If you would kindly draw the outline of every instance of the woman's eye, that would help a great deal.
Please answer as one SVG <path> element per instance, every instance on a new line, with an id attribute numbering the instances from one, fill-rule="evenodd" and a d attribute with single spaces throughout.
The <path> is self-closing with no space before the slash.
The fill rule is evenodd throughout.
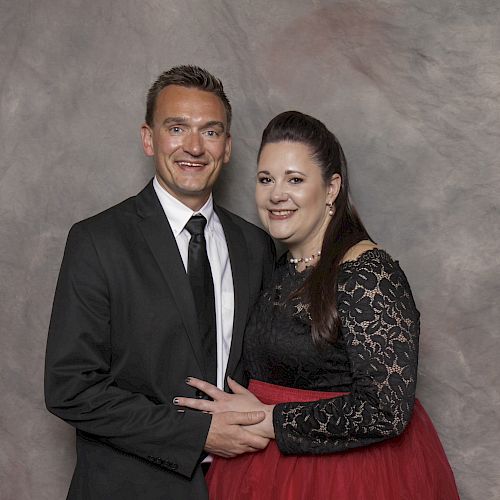
<path id="1" fill-rule="evenodd" d="M 303 179 L 298 177 L 293 177 L 295 178 L 291 178 L 290 181 L 293 184 L 299 184 L 303 182 Z"/>
<path id="2" fill-rule="evenodd" d="M 259 183 L 264 184 L 269 184 L 271 181 L 272 180 L 268 177 L 259 177 L 258 180 Z"/>

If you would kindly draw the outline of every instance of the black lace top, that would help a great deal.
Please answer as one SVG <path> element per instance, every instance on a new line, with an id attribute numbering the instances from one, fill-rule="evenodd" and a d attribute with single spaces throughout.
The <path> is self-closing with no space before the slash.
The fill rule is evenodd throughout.
<path id="1" fill-rule="evenodd" d="M 284 454 L 314 454 L 329 453 L 371 444 L 400 434 L 408 423 L 413 409 L 416 381 L 418 353 L 419 317 L 406 277 L 398 264 L 384 250 L 374 249 L 364 253 L 355 261 L 343 263 L 339 272 L 338 309 L 343 324 L 337 344 L 318 348 L 312 343 L 308 305 L 299 299 L 289 299 L 290 294 L 302 284 L 308 272 L 297 273 L 292 265 L 285 263 L 278 267 L 270 287 L 263 293 L 253 313 L 245 336 L 244 351 L 245 368 L 250 378 L 279 385 L 318 391 L 349 392 L 348 395 L 306 403 L 293 402 L 276 405 L 273 416 L 275 434 L 278 447 Z"/>

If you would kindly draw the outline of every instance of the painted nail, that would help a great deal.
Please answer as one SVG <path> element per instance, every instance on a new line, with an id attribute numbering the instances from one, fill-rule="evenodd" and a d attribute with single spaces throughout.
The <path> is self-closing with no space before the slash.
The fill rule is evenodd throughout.
<path id="1" fill-rule="evenodd" d="M 190 383 L 191 381 L 191 377 L 187 377 L 185 380 L 186 383 Z"/>
<path id="2" fill-rule="evenodd" d="M 179 402 L 178 398 L 174 398 L 173 400 L 173 404 L 176 405 L 180 404 L 179 403 Z"/>

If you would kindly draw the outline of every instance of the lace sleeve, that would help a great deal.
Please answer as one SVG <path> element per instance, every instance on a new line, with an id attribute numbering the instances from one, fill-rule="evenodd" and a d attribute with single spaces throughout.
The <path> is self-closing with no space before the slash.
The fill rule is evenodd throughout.
<path id="1" fill-rule="evenodd" d="M 341 397 L 307 403 L 285 403 L 275 406 L 273 417 L 277 445 L 284 454 L 316 454 L 336 452 L 370 444 L 399 435 L 409 422 L 413 408 L 416 382 L 418 354 L 419 317 L 406 277 L 398 265 L 383 251 L 376 250 L 371 252 L 371 256 L 345 265 L 342 270 L 348 277 L 339 285 L 338 306 L 342 321 L 342 333 L 346 342 L 352 373 L 352 385 L 350 394 Z"/>

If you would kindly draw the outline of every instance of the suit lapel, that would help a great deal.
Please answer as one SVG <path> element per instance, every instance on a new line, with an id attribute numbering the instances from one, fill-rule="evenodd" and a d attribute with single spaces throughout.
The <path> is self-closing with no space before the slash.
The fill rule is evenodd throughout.
<path id="1" fill-rule="evenodd" d="M 204 373 L 203 353 L 199 339 L 196 310 L 188 278 L 171 228 L 151 183 L 149 183 L 143 191 L 137 195 L 136 200 L 137 211 L 140 218 L 139 227 L 158 265 L 169 288 L 183 322 L 198 364 L 202 373 Z"/>
<path id="2" fill-rule="evenodd" d="M 249 258 L 244 236 L 240 228 L 230 217 L 224 210 L 214 204 L 214 209 L 218 216 L 222 224 L 228 248 L 233 280 L 234 294 L 234 314 L 232 338 L 229 358 L 226 371 L 226 375 L 231 376 L 234 371 L 241 356 L 243 336 L 246 323 L 249 301 L 249 271 L 248 266 Z"/>

